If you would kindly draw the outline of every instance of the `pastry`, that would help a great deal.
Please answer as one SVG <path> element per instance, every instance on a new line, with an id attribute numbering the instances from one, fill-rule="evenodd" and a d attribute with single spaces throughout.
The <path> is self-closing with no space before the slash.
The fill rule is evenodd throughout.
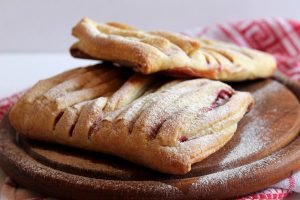
<path id="1" fill-rule="evenodd" d="M 85 17 L 74 27 L 72 33 L 79 40 L 71 48 L 71 54 L 76 57 L 87 58 L 110 61 L 131 67 L 136 71 L 146 74 L 150 74 L 162 71 L 162 72 L 178 76 L 200 77 L 225 81 L 240 81 L 252 79 L 268 77 L 272 75 L 276 67 L 276 61 L 271 55 L 252 49 L 240 47 L 234 45 L 212 40 L 200 39 L 195 39 L 175 33 L 161 31 L 147 32 L 119 23 L 113 23 L 99 24 Z"/>
<path id="2" fill-rule="evenodd" d="M 228 84 L 206 79 L 193 79 L 189 80 L 179 79 L 164 81 L 157 75 L 144 75 L 127 70 L 122 70 L 109 63 L 74 69 L 44 80 L 40 81 L 27 91 L 10 111 L 9 118 L 12 125 L 19 133 L 33 139 L 42 140 L 115 155 L 161 172 L 173 174 L 185 174 L 191 170 L 191 165 L 204 159 L 222 147 L 230 140 L 237 128 L 238 123 L 247 111 L 253 100 L 249 93 L 235 91 Z"/>

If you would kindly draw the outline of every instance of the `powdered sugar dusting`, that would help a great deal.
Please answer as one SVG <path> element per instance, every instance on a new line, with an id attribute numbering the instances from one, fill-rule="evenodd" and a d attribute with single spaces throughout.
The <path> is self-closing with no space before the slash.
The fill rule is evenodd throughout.
<path id="1" fill-rule="evenodd" d="M 253 179 L 252 175 L 254 170 L 258 175 L 259 171 L 262 171 L 269 166 L 273 165 L 277 162 L 280 157 L 280 155 L 275 154 L 262 160 L 257 161 L 250 164 L 227 170 L 214 173 L 199 177 L 199 179 L 193 183 L 191 185 L 189 188 L 190 192 L 192 190 L 196 191 L 205 190 L 206 187 L 210 185 L 219 185 L 222 190 L 230 189 L 231 190 L 236 190 L 239 188 L 227 188 L 229 184 L 228 183 L 228 182 L 233 180 L 238 181 L 242 184 L 248 180 L 249 180 Z M 264 178 L 263 176 L 262 179 Z"/>
<path id="2" fill-rule="evenodd" d="M 246 116 L 248 123 L 240 128 L 243 135 L 239 137 L 239 141 L 237 145 L 226 155 L 219 165 L 223 167 L 229 167 L 242 160 L 247 163 L 251 161 L 251 157 L 263 151 L 273 142 L 270 138 L 272 133 L 272 124 L 268 121 L 272 121 L 272 118 L 276 118 L 277 114 L 281 112 L 281 110 L 278 110 L 276 107 L 273 109 L 264 110 L 262 114 L 262 109 L 257 109 L 253 108 Z M 264 107 L 268 102 L 265 101 L 265 96 L 268 95 L 275 94 L 279 91 L 281 86 L 273 81 L 271 84 L 268 84 L 260 89 L 255 91 L 253 94 L 256 103 L 255 107 Z M 269 120 L 267 121 L 264 120 L 264 115 L 268 116 Z M 249 160 L 244 160 L 247 158 Z"/>
<path id="3" fill-rule="evenodd" d="M 244 157 L 247 157 L 252 154 L 264 148 L 264 144 L 268 143 L 270 138 L 266 137 L 265 139 L 262 133 L 266 131 L 266 126 L 264 121 L 262 120 L 254 120 L 253 123 L 250 123 L 245 126 L 245 130 L 246 128 L 247 130 L 240 139 L 241 139 L 239 144 L 231 150 L 229 154 L 220 162 L 221 165 L 225 165 L 230 162 L 234 162 Z"/>

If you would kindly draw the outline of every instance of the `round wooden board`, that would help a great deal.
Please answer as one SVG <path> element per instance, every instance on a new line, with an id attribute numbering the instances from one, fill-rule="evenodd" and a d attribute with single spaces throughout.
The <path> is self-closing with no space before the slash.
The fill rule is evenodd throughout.
<path id="1" fill-rule="evenodd" d="M 116 157 L 52 144 L 48 144 L 29 140 L 18 135 L 11 127 L 7 118 L 0 124 L 0 164 L 4 171 L 18 183 L 39 192 L 55 197 L 69 199 L 189 199 L 220 199 L 236 197 L 257 191 L 271 185 L 288 176 L 295 171 L 300 169 L 300 139 L 298 135 L 300 128 L 300 103 L 290 90 L 275 80 L 260 80 L 232 85 L 237 89 L 252 92 L 256 103 L 253 108 L 241 121 L 233 139 L 219 151 L 200 163 L 194 165 L 191 172 L 183 176 L 178 176 L 162 174 L 128 162 Z"/>

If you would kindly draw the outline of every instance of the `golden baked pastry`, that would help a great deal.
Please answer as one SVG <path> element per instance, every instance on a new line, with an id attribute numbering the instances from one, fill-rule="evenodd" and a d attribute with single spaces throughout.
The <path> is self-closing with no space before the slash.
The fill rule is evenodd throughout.
<path id="1" fill-rule="evenodd" d="M 276 61 L 271 55 L 255 50 L 213 40 L 195 39 L 182 35 L 176 33 L 160 31 L 152 32 L 147 32 L 133 28 L 123 24 L 117 23 L 98 24 L 90 19 L 84 17 L 73 29 L 72 34 L 80 40 L 71 47 L 71 54 L 76 57 L 97 59 L 110 61 L 122 64 L 122 66 L 131 66 L 134 70 L 145 74 L 149 74 L 161 71 L 178 76 L 202 77 L 212 79 L 227 81 L 240 81 L 244 80 L 268 77 L 272 75 L 276 67 Z"/>
<path id="2" fill-rule="evenodd" d="M 202 160 L 219 149 L 230 140 L 237 128 L 237 124 L 243 116 L 253 101 L 249 93 L 234 91 L 229 85 L 216 81 L 202 79 L 161 81 L 158 75 L 144 75 L 130 71 L 122 71 L 111 64 L 104 64 L 71 70 L 45 80 L 40 81 L 24 94 L 9 113 L 10 122 L 18 132 L 30 138 L 63 144 L 96 151 L 112 154 L 159 171 L 172 174 L 184 174 L 191 170 L 191 165 Z"/>

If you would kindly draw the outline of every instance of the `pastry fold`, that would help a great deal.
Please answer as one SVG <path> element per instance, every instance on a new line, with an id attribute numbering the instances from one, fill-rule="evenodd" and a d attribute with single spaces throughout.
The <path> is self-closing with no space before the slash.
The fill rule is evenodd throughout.
<path id="1" fill-rule="evenodd" d="M 260 51 L 212 40 L 208 40 L 199 38 L 195 39 L 177 33 L 162 31 L 147 32 L 119 23 L 112 23 L 100 24 L 88 18 L 84 18 L 74 27 L 72 33 L 78 40 L 70 49 L 71 53 L 74 57 L 87 58 L 110 61 L 132 68 L 136 71 L 146 74 L 150 74 L 162 71 L 162 72 L 177 76 L 200 77 L 225 81 L 240 81 L 267 77 L 271 76 L 276 68 L 276 60 L 270 55 Z"/>
<path id="2" fill-rule="evenodd" d="M 167 81 L 161 81 L 160 75 L 147 76 L 137 73 L 122 71 L 111 64 L 99 64 L 91 67 L 77 68 L 38 82 L 30 90 L 26 92 L 11 110 L 9 114 L 10 122 L 18 132 L 30 138 L 50 142 L 54 142 L 76 147 L 115 155 L 161 172 L 173 174 L 185 174 L 191 170 L 191 165 L 204 159 L 218 150 L 228 142 L 236 130 L 238 123 L 247 111 L 253 100 L 249 93 L 235 91 L 229 85 L 216 81 L 204 79 L 195 79 L 189 80 L 179 79 Z"/>

